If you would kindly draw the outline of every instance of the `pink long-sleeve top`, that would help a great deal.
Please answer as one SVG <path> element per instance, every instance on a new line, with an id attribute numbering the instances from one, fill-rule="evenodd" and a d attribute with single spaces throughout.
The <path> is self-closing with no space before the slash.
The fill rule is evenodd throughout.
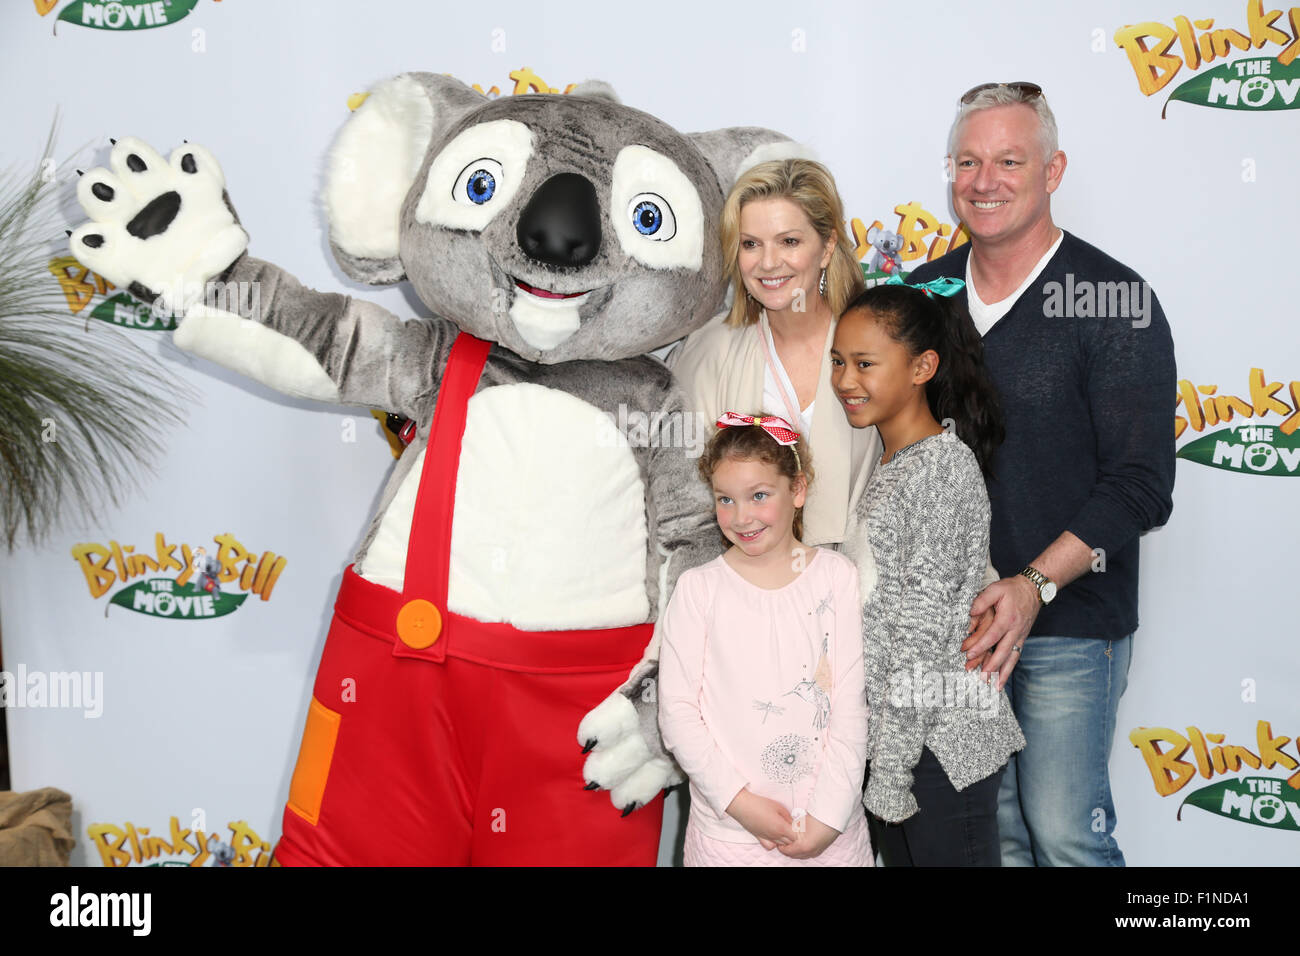
<path id="1" fill-rule="evenodd" d="M 742 788 L 777 801 L 795 813 L 802 810 L 842 833 L 859 808 L 866 759 L 867 711 L 857 569 L 846 557 L 816 547 L 799 577 L 780 589 L 764 589 L 747 581 L 721 557 L 681 575 L 660 625 L 659 720 L 664 741 L 690 780 L 692 821 L 707 835 L 728 842 L 758 842 L 737 822 L 725 810 Z"/>

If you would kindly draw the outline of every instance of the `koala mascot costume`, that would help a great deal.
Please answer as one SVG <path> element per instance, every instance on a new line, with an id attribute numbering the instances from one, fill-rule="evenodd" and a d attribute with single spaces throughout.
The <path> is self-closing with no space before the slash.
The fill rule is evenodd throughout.
<path id="1" fill-rule="evenodd" d="M 71 235 L 72 252 L 89 269 L 185 315 L 175 344 L 292 396 L 397 412 L 419 423 L 419 435 L 396 465 L 353 566 L 346 571 L 320 663 L 276 856 L 282 864 L 655 864 L 662 816 L 661 790 L 683 779 L 659 740 L 654 689 L 658 655 L 653 626 L 680 572 L 715 557 L 719 541 L 709 497 L 670 426 L 682 416 L 682 399 L 664 364 L 644 354 L 699 328 L 722 307 L 727 281 L 716 237 L 723 198 L 740 169 L 781 152 L 786 138 L 766 129 L 739 128 L 687 135 L 619 102 L 605 84 L 584 84 L 569 95 L 522 95 L 491 100 L 446 76 L 410 72 L 379 84 L 344 126 L 331 153 L 324 194 L 333 253 L 347 275 L 372 285 L 408 281 L 436 318 L 404 321 L 373 304 L 308 289 L 276 266 L 249 257 L 216 160 L 200 146 L 184 145 L 167 160 L 138 139 L 117 140 L 107 169 L 90 170 L 79 182 L 78 197 L 91 220 Z M 204 284 L 260 282 L 260 315 L 247 319 L 205 304 Z M 649 416 L 651 433 L 631 442 L 612 423 L 621 405 Z M 614 806 L 586 791 L 609 788 Z"/>

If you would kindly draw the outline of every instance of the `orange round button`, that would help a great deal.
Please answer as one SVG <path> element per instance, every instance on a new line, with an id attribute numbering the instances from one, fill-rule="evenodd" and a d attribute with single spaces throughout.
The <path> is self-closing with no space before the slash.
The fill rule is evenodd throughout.
<path id="1" fill-rule="evenodd" d="M 397 615 L 396 627 L 399 638 L 408 646 L 415 649 L 427 648 L 435 642 L 440 635 L 442 623 L 440 611 L 433 603 L 423 599 L 414 599 L 403 606 Z"/>

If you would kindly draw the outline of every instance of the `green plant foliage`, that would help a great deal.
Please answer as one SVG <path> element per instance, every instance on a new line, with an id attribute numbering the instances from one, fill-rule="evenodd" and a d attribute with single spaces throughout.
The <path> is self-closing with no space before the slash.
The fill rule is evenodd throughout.
<path id="1" fill-rule="evenodd" d="M 53 128 L 36 170 L 30 177 L 9 171 L 0 175 L 0 536 L 11 551 L 21 532 L 33 544 L 42 542 L 63 518 L 83 519 L 119 502 L 163 452 L 166 429 L 181 422 L 191 391 L 125 333 L 102 322 L 86 322 L 72 315 L 48 264 L 52 256 L 68 254 L 64 232 L 68 224 L 59 208 L 77 177 L 71 168 L 56 168 L 51 158 L 54 144 Z"/>

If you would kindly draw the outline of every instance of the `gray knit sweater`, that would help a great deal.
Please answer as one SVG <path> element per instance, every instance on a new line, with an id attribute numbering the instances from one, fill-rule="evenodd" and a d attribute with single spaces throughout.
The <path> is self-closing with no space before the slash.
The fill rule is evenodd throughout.
<path id="1" fill-rule="evenodd" d="M 934 753 L 955 788 L 961 790 L 997 771 L 1025 742 L 1005 695 L 964 670 L 965 657 L 959 646 L 966 637 L 971 603 L 980 589 L 988 549 L 989 507 L 984 482 L 974 455 L 958 437 L 947 433 L 929 437 L 899 450 L 887 464 L 877 466 L 851 516 L 842 551 L 858 564 L 863 598 L 863 630 L 869 708 L 867 809 L 887 822 L 901 821 L 917 811 L 912 789 L 912 772 L 925 745 Z"/>

